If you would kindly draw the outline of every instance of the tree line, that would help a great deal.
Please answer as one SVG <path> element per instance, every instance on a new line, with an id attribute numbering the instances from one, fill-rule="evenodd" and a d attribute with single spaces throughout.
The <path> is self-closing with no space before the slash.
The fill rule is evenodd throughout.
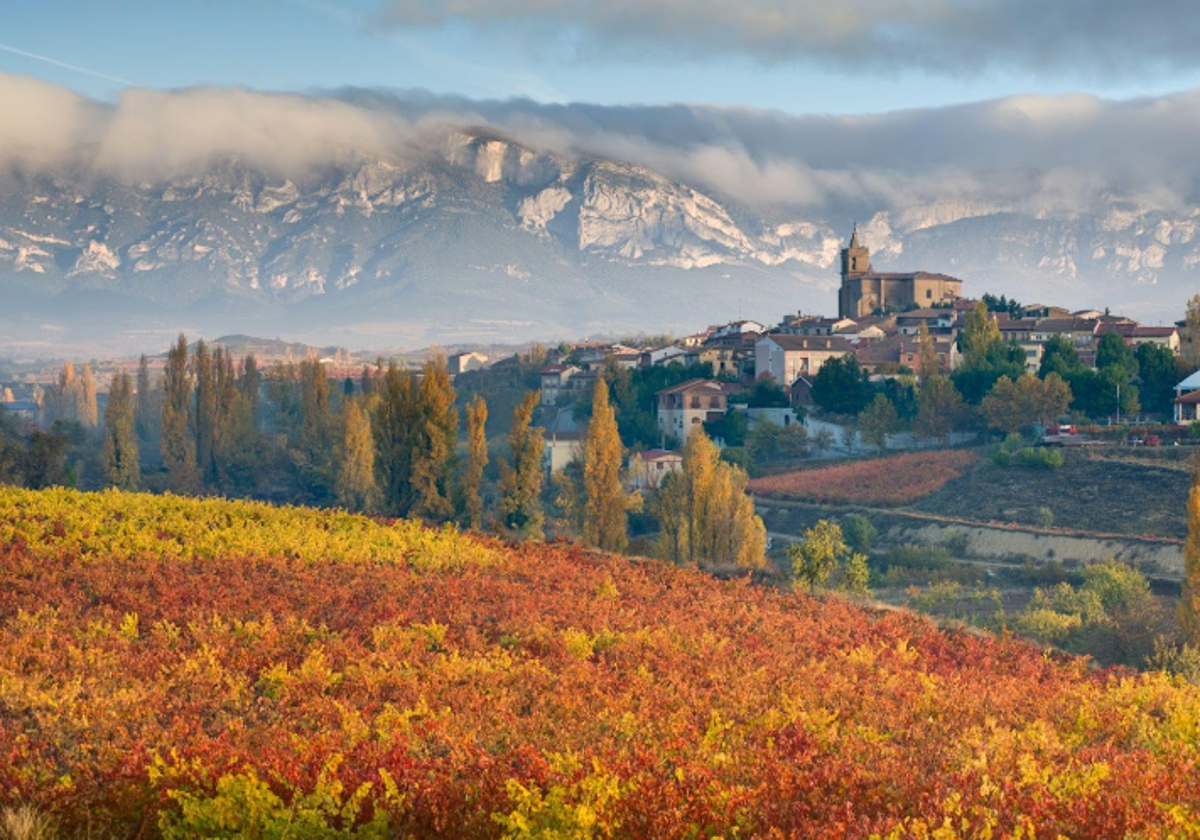
<path id="1" fill-rule="evenodd" d="M 168 351 L 161 375 L 155 377 L 143 355 L 135 377 L 123 371 L 112 376 L 102 418 L 96 411 L 96 392 L 89 367 L 79 376 L 69 362 L 48 394 L 50 428 L 22 432 L 10 418 L 0 424 L 0 480 L 35 487 L 56 485 L 261 498 L 273 501 L 339 507 L 352 511 L 490 529 L 515 538 L 544 538 L 548 511 L 556 529 L 605 550 L 624 551 L 629 543 L 629 514 L 642 510 L 641 496 L 628 492 L 618 415 L 621 403 L 611 398 L 607 377 L 600 377 L 590 396 L 588 431 L 572 468 L 552 485 L 546 481 L 543 431 L 536 423 L 540 393 L 527 389 L 514 407 L 505 442 L 488 443 L 488 403 L 479 392 L 461 401 L 442 358 L 430 358 L 418 373 L 382 361 L 364 367 L 359 376 L 335 383 L 317 358 L 262 368 L 253 354 L 236 360 L 227 349 L 198 341 L 192 348 L 182 334 Z M 657 545 L 671 560 L 712 565 L 761 565 L 766 534 L 745 491 L 746 472 L 721 461 L 714 445 L 700 434 L 685 451 L 684 470 L 658 488 L 647 508 L 665 535 Z"/>

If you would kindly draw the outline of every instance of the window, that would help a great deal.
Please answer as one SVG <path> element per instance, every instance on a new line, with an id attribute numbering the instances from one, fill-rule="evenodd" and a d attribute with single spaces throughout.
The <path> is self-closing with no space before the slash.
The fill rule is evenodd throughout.
<path id="1" fill-rule="evenodd" d="M 693 425 L 697 425 L 701 422 L 699 417 L 692 417 L 691 422 Z"/>
<path id="2" fill-rule="evenodd" d="M 932 296 L 932 290 L 930 289 L 926 289 L 926 298 L 931 300 Z"/>
<path id="3" fill-rule="evenodd" d="M 700 409 L 701 405 L 700 397 L 697 395 L 693 395 L 691 399 L 691 409 Z"/>
<path id="4" fill-rule="evenodd" d="M 709 406 L 712 409 L 720 409 L 720 398 L 717 396 L 711 396 Z"/>

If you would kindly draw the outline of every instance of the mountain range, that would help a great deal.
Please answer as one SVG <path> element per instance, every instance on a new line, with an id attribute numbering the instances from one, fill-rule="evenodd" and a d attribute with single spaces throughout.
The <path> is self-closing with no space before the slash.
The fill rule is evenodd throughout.
<path id="1" fill-rule="evenodd" d="M 311 168 L 300 177 L 280 177 L 229 155 L 159 180 L 124 179 L 88 165 L 86 157 L 54 169 L 9 168 L 0 178 L 0 352 L 30 353 L 53 348 L 156 349 L 182 330 L 212 335 L 241 330 L 363 349 L 674 331 L 680 334 L 743 316 L 772 323 L 791 311 L 835 313 L 839 252 L 856 218 L 877 270 L 931 270 L 961 277 L 966 294 L 1001 293 L 1026 301 L 1119 309 L 1148 323 L 1173 322 L 1196 287 L 1198 208 L 1168 211 L 1113 198 L 1085 211 L 1067 213 L 946 199 L 887 210 L 851 200 L 814 209 L 749 204 L 622 160 L 544 153 L 490 130 L 453 129 L 415 159 L 361 154 Z"/>

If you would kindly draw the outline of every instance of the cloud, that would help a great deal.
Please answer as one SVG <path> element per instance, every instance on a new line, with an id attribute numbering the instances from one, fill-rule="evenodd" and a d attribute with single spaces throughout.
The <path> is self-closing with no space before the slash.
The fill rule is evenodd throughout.
<path id="1" fill-rule="evenodd" d="M 950 74 L 999 67 L 1038 72 L 1049 70 L 1108 77 L 1200 66 L 1200 54 L 1195 50 L 1200 24 L 1191 0 L 1038 0 L 388 0 L 377 17 L 382 27 L 423 27 L 460 23 L 484 27 L 506 25 L 543 37 L 556 34 L 627 54 L 642 54 L 648 49 L 657 55 L 730 53 L 750 55 L 765 62 L 807 60 L 870 73 L 904 67 Z"/>
<path id="2" fill-rule="evenodd" d="M 308 95 L 202 88 L 168 92 L 130 90 L 113 105 L 102 105 L 49 84 L 0 73 L 0 166 L 48 169 L 72 162 L 121 179 L 152 180 L 194 174 L 214 162 L 235 159 L 277 177 L 299 178 L 360 156 L 381 156 L 406 165 L 445 155 L 448 131 L 487 130 L 538 151 L 574 158 L 606 158 L 641 166 L 723 198 L 788 214 L 831 212 L 862 214 L 960 202 L 1030 212 L 1073 213 L 1116 197 L 1172 211 L 1200 205 L 1200 166 L 1192 141 L 1200 134 L 1200 91 L 1124 101 L 1109 101 L 1087 96 L 1022 96 L 952 107 L 911 110 L 868 116 L 801 116 L 741 108 L 674 106 L 623 107 L 543 104 L 527 100 L 479 101 L 421 93 L 348 89 Z"/>

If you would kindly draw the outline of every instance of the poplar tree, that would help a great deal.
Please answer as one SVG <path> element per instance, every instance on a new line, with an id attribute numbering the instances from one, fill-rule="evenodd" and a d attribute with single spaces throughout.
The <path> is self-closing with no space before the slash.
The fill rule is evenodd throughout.
<path id="1" fill-rule="evenodd" d="M 1185 643 L 1194 647 L 1200 647 L 1200 471 L 1198 471 L 1190 491 L 1187 505 L 1188 525 L 1188 537 L 1184 547 L 1184 579 L 1178 613 Z"/>
<path id="2" fill-rule="evenodd" d="M 157 448 L 160 430 L 162 410 L 158 398 L 162 393 L 155 390 L 151 379 L 147 357 L 143 354 L 140 358 L 137 374 L 136 389 L 135 426 L 139 441 L 144 446 Z"/>
<path id="3" fill-rule="evenodd" d="M 378 397 L 372 424 L 376 447 L 376 468 L 383 509 L 391 515 L 401 516 L 407 513 L 412 504 L 411 483 L 411 466 L 413 450 L 413 432 L 417 418 L 415 389 L 409 373 L 399 370 L 393 362 L 378 380 Z"/>
<path id="4" fill-rule="evenodd" d="M 241 375 L 238 380 L 238 388 L 247 401 L 251 421 L 253 429 L 257 431 L 260 420 L 260 397 L 262 376 L 255 355 L 251 353 L 245 356 L 242 361 Z"/>
<path id="5" fill-rule="evenodd" d="M 99 419 L 96 386 L 90 364 L 84 363 L 82 370 L 77 395 L 78 402 L 77 417 L 81 424 L 87 428 L 94 429 L 99 425 Z"/>
<path id="6" fill-rule="evenodd" d="M 435 356 L 426 362 L 418 394 L 418 423 L 414 437 L 414 450 L 412 458 L 412 483 L 415 500 L 414 513 L 426 519 L 449 519 L 454 512 L 451 496 L 453 482 L 451 470 L 454 446 L 457 439 L 458 415 L 454 405 L 455 393 L 450 381 L 444 358 Z"/>
<path id="7" fill-rule="evenodd" d="M 764 561 L 766 534 L 762 520 L 754 513 L 753 500 L 745 493 L 749 477 L 742 468 L 721 461 L 717 448 L 701 430 L 690 434 L 684 448 L 682 471 L 667 476 L 654 499 L 654 510 L 660 525 L 659 552 L 673 562 L 697 563 L 703 567 L 759 567 Z"/>
<path id="8" fill-rule="evenodd" d="M 373 511 L 377 506 L 379 493 L 375 475 L 375 449 L 369 417 L 363 410 L 358 400 L 348 398 L 343 407 L 343 436 L 336 482 L 336 491 L 338 504 L 351 511 Z"/>
<path id="9" fill-rule="evenodd" d="M 940 367 L 935 344 L 933 339 L 929 332 L 927 324 L 923 320 L 919 325 L 917 334 L 918 344 L 918 377 L 923 384 L 931 377 L 937 375 L 940 371 Z"/>
<path id="10" fill-rule="evenodd" d="M 964 357 L 964 367 L 975 367 L 985 364 L 994 346 L 1003 344 L 999 327 L 984 303 L 980 301 L 966 316 L 962 332 L 959 337 L 959 347 Z"/>
<path id="11" fill-rule="evenodd" d="M 467 438 L 467 462 L 462 481 L 462 496 L 468 527 L 475 529 L 481 528 L 483 521 L 483 507 L 481 490 L 483 471 L 488 462 L 486 435 L 486 424 L 488 413 L 487 404 L 480 395 L 476 394 L 466 408 Z"/>
<path id="12" fill-rule="evenodd" d="M 50 392 L 48 402 L 48 413 L 50 422 L 61 420 L 69 422 L 79 420 L 79 398 L 80 384 L 72 362 L 68 359 L 60 370 L 56 386 Z"/>
<path id="13" fill-rule="evenodd" d="M 136 490 L 140 480 L 139 456 L 134 418 L 133 384 L 129 373 L 120 373 L 113 376 L 104 415 L 104 435 L 101 455 L 107 479 L 112 485 L 124 490 Z"/>
<path id="14" fill-rule="evenodd" d="M 181 333 L 176 344 L 169 350 L 163 378 L 163 392 L 161 447 L 163 466 L 167 470 L 169 483 L 175 491 L 188 492 L 196 489 L 196 455 L 195 440 L 189 429 L 189 424 L 192 390 L 192 381 L 188 366 L 188 350 L 186 337 Z"/>
<path id="15" fill-rule="evenodd" d="M 588 427 L 583 464 L 585 498 L 584 517 L 584 540 L 605 551 L 623 552 L 628 545 L 628 502 L 620 480 L 620 473 L 623 457 L 623 448 L 619 437 L 614 410 L 609 400 L 609 392 L 604 377 L 599 377 L 596 382 L 593 395 L 592 417 Z"/>
<path id="16" fill-rule="evenodd" d="M 528 539 L 541 539 L 543 535 L 543 512 L 540 499 L 543 477 L 544 445 L 542 429 L 531 425 L 533 412 L 540 400 L 540 391 L 529 392 L 514 411 L 509 440 L 511 461 L 502 461 L 499 488 L 499 508 L 502 526 L 508 531 Z"/>
<path id="17" fill-rule="evenodd" d="M 202 338 L 197 343 L 193 360 L 195 383 L 195 397 L 194 424 L 196 463 L 202 481 L 209 485 L 215 484 L 218 472 L 214 457 L 217 422 L 217 405 L 216 380 L 212 355 Z"/>

